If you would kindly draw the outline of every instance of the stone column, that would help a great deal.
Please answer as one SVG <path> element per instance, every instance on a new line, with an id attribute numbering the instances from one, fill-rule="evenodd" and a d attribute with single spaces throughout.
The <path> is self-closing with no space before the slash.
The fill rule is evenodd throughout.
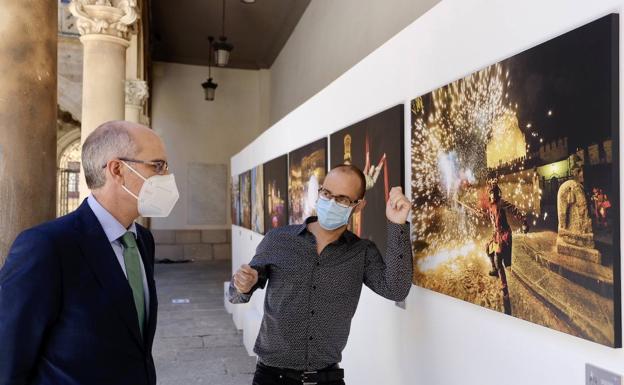
<path id="1" fill-rule="evenodd" d="M 126 51 L 126 108 L 125 112 L 126 120 L 150 126 L 149 117 L 144 114 L 145 103 L 149 97 L 149 88 L 145 78 L 143 62 L 144 60 L 143 48 L 144 38 L 144 27 L 142 20 L 136 24 L 136 33 L 131 35 L 129 48 Z"/>
<path id="2" fill-rule="evenodd" d="M 5 0 L 0 3 L 0 79 L 0 267 L 3 263 L 9 248 L 18 233 L 25 229 L 55 217 L 56 201 L 56 156 L 57 62 L 58 6 L 56 0 L 27 0 L 13 1 Z"/>
<path id="3" fill-rule="evenodd" d="M 138 9 L 136 0 L 73 0 L 69 7 L 71 13 L 77 18 L 76 25 L 81 35 L 80 39 L 84 46 L 83 83 L 82 116 L 81 139 L 83 143 L 91 132 L 102 123 L 112 120 L 123 120 L 125 116 L 126 49 L 129 45 L 129 39 L 138 17 Z M 81 173 L 80 192 L 81 199 L 89 195 L 84 178 L 84 173 Z"/>
<path id="4" fill-rule="evenodd" d="M 134 79 L 126 80 L 125 97 L 126 108 L 125 111 L 125 120 L 136 123 L 144 124 L 144 125 L 149 126 L 149 122 L 145 122 L 145 118 L 142 113 L 143 107 L 149 95 L 147 82 L 142 80 Z M 151 223 L 150 218 L 138 217 L 137 222 L 146 227 L 149 228 Z"/>
<path id="5" fill-rule="evenodd" d="M 146 123 L 142 117 L 142 113 L 143 107 L 149 95 L 148 86 L 146 81 L 135 79 L 128 79 L 125 84 L 125 119 L 129 121 L 142 124 Z"/>

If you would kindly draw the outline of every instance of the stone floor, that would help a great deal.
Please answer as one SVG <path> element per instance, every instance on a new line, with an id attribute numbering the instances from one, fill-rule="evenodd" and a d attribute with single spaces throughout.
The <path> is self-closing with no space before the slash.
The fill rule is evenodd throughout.
<path id="1" fill-rule="evenodd" d="M 231 317 L 223 308 L 223 282 L 230 279 L 230 261 L 202 261 L 184 264 L 157 264 L 155 271 L 159 302 L 158 323 L 153 351 L 159 385 L 202 384 L 229 385 L 251 385 L 256 358 L 248 356 L 242 342 L 242 333 L 236 330 Z M 172 299 L 189 299 L 191 303 L 173 304 Z"/>

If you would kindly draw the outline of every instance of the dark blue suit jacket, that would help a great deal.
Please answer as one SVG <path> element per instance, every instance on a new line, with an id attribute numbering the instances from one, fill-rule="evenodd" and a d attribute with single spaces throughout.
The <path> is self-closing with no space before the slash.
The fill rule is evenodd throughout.
<path id="1" fill-rule="evenodd" d="M 157 299 L 153 276 L 154 242 L 151 233 L 137 224 L 138 244 L 145 269 L 150 294 L 149 315 L 143 339 L 140 335 L 131 289 L 101 225 L 85 200 L 81 206 L 71 214 L 25 231 L 19 235 L 13 244 L 5 264 L 0 273 L 0 385 L 36 384 L 41 385 L 154 385 L 156 381 L 154 364 L 151 352 L 156 325 Z"/>

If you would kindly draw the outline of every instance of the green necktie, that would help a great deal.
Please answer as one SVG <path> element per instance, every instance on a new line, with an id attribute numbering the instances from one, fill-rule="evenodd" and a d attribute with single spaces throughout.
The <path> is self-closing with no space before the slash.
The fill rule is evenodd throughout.
<path id="1" fill-rule="evenodd" d="M 137 311 L 139 328 L 141 336 L 143 336 L 143 332 L 145 313 L 145 306 L 144 291 L 140 261 L 140 257 L 135 238 L 133 232 L 127 232 L 119 239 L 124 247 L 123 254 L 127 277 L 129 283 L 132 290 L 135 306 Z"/>

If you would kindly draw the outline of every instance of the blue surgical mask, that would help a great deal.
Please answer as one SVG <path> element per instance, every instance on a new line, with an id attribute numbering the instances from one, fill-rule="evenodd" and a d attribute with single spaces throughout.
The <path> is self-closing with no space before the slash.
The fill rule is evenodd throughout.
<path id="1" fill-rule="evenodd" d="M 346 207 L 338 205 L 334 199 L 328 200 L 319 198 L 317 202 L 316 209 L 317 212 L 319 225 L 326 230 L 334 230 L 347 224 L 351 213 L 354 207 Z"/>

